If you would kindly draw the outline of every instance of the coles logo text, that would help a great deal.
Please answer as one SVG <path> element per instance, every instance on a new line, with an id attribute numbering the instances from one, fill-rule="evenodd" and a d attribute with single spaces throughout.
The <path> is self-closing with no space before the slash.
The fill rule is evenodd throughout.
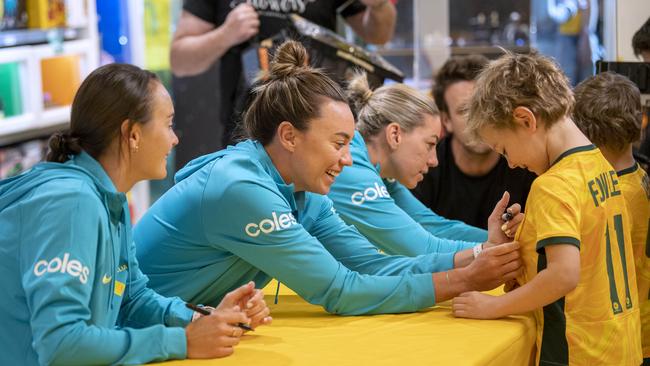
<path id="1" fill-rule="evenodd" d="M 77 260 L 70 260 L 70 253 L 64 253 L 63 258 L 55 257 L 48 261 L 46 260 L 39 260 L 35 265 L 33 270 L 34 274 L 38 277 L 45 275 L 47 273 L 66 273 L 73 277 L 77 277 L 82 284 L 86 284 L 90 273 L 90 269 Z"/>
<path id="2" fill-rule="evenodd" d="M 375 182 L 373 186 L 367 188 L 361 192 L 361 191 L 356 192 L 351 195 L 351 201 L 353 204 L 360 205 L 367 201 L 372 201 L 376 200 L 380 198 L 389 198 L 390 196 L 387 190 L 386 186 L 382 185 L 380 187 L 379 183 Z"/>
<path id="3" fill-rule="evenodd" d="M 245 226 L 245 231 L 247 235 L 252 237 L 256 237 L 260 235 L 260 233 L 268 234 L 274 231 L 279 231 L 290 227 L 298 223 L 292 213 L 284 213 L 279 215 L 275 212 L 272 212 L 271 218 L 266 218 L 262 220 L 258 223 L 250 223 Z"/>

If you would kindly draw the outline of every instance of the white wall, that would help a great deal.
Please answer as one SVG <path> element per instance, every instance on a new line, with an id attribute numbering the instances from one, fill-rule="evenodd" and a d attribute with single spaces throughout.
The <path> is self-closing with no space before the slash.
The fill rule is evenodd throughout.
<path id="1" fill-rule="evenodd" d="M 617 61 L 640 61 L 634 55 L 631 44 L 633 35 L 650 16 L 650 0 L 616 0 L 616 55 Z"/>
<path id="2" fill-rule="evenodd" d="M 446 61 L 449 57 L 451 52 L 448 44 L 449 32 L 449 0 L 416 0 L 415 12 L 414 16 L 415 22 L 414 29 L 416 33 L 414 35 L 418 40 L 419 51 L 430 64 L 431 72 L 435 73 Z M 419 78 L 429 78 L 431 75 L 422 70 L 416 70 L 420 73 Z"/>

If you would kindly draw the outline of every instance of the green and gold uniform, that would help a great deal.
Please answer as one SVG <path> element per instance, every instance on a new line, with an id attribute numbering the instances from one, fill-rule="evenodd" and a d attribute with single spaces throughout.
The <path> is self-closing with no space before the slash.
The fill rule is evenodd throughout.
<path id="1" fill-rule="evenodd" d="M 519 283 L 526 283 L 546 267 L 545 248 L 550 245 L 574 245 L 580 249 L 580 279 L 575 289 L 555 302 L 535 311 L 537 330 L 537 364 L 542 365 L 638 365 L 642 362 L 640 336 L 639 304 L 627 213 L 617 174 L 594 145 L 572 148 L 563 153 L 549 169 L 535 180 L 528 197 L 526 216 L 518 231 L 516 239 L 520 242 L 526 271 Z"/>
<path id="2" fill-rule="evenodd" d="M 618 172 L 620 188 L 626 202 L 631 224 L 631 235 L 636 267 L 637 285 L 639 293 L 643 354 L 644 358 L 650 358 L 650 242 L 649 238 L 650 208 L 650 179 L 646 172 L 636 164 L 631 167 Z"/>

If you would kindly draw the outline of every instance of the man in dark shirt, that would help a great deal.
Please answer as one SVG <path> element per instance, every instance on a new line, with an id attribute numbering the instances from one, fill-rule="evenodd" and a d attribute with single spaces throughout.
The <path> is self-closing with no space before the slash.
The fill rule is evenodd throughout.
<path id="1" fill-rule="evenodd" d="M 496 204 L 506 190 L 510 193 L 511 203 L 520 203 L 523 209 L 531 183 L 536 176 L 532 173 L 522 169 L 510 169 L 506 160 L 488 146 L 480 143 L 473 143 L 465 132 L 466 120 L 463 114 L 465 104 L 472 94 L 474 89 L 475 79 L 488 61 L 484 56 L 472 55 L 467 57 L 452 58 L 445 63 L 437 74 L 433 89 L 434 98 L 441 113 L 441 119 L 448 135 L 437 145 L 438 166 L 430 170 L 413 191 L 417 198 L 436 213 L 448 219 L 456 219 L 477 227 L 486 228 L 487 219 Z"/>
<path id="2" fill-rule="evenodd" d="M 394 5 L 388 0 L 296 0 L 290 1 L 270 0 L 266 1 L 214 0 L 185 0 L 182 13 L 171 46 L 171 68 L 175 77 L 173 88 L 176 106 L 176 120 L 180 141 L 187 140 L 176 148 L 176 165 L 178 169 L 192 158 L 221 149 L 231 141 L 235 118 L 234 112 L 242 106 L 247 87 L 243 75 L 242 54 L 251 38 L 265 39 L 276 34 L 288 25 L 287 15 L 294 13 L 324 27 L 335 30 L 337 13 L 341 15 L 359 36 L 369 43 L 385 43 L 392 35 L 395 23 L 396 13 Z"/>

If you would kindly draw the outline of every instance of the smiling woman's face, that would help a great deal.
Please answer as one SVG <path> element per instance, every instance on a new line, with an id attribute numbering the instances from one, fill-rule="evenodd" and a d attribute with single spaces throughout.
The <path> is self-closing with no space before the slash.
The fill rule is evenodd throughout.
<path id="1" fill-rule="evenodd" d="M 151 93 L 151 118 L 147 123 L 139 125 L 142 137 L 138 147 L 138 152 L 131 155 L 134 163 L 133 166 L 137 173 L 139 179 L 161 179 L 165 177 L 167 173 L 167 159 L 172 148 L 179 142 L 177 137 L 173 130 L 174 107 L 170 97 L 164 86 L 159 82 L 155 81 L 152 87 Z"/>
<path id="2" fill-rule="evenodd" d="M 354 118 L 347 103 L 326 99 L 320 106 L 319 116 L 309 121 L 309 128 L 304 131 L 298 131 L 295 150 L 291 159 L 292 171 L 294 175 L 292 178 L 296 191 L 308 191 L 323 194 L 327 194 L 336 177 L 344 167 L 352 164 L 349 147 L 350 141 L 354 134 Z"/>

